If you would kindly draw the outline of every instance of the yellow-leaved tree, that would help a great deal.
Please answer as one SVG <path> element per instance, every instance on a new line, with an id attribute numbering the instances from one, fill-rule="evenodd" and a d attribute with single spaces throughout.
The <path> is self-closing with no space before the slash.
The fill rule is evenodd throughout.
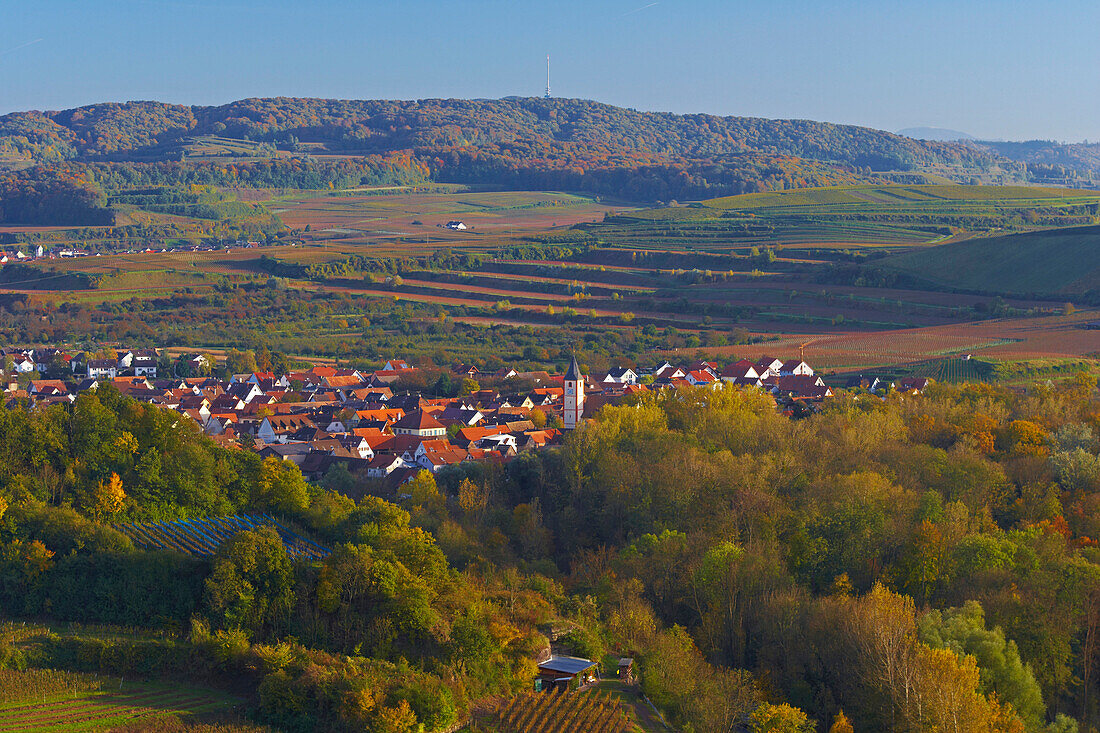
<path id="1" fill-rule="evenodd" d="M 94 490 L 92 512 L 97 520 L 117 514 L 124 508 L 126 496 L 121 480 L 117 473 L 112 472 L 107 479 L 98 483 Z"/>
<path id="2" fill-rule="evenodd" d="M 841 708 L 837 713 L 831 726 L 829 729 L 829 733 L 854 733 L 854 728 Z"/>

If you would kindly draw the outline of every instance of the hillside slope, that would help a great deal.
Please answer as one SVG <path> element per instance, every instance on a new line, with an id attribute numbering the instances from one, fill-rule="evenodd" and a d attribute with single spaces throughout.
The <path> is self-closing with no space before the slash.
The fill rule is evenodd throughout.
<path id="1" fill-rule="evenodd" d="M 153 102 L 104 103 L 58 112 L 21 112 L 0 117 L 0 141 L 38 160 L 55 156 L 65 158 L 99 156 L 125 151 L 138 151 L 189 134 L 219 134 L 234 138 L 285 142 L 292 136 L 303 142 L 322 142 L 330 148 L 376 153 L 408 148 L 423 149 L 497 148 L 523 158 L 551 148 L 591 156 L 642 154 L 693 159 L 750 153 L 780 154 L 879 169 L 941 164 L 982 167 L 989 164 L 992 156 L 965 146 L 920 141 L 869 128 L 808 121 L 641 112 L 585 100 L 567 99 L 514 98 L 495 100 L 433 100 L 405 101 L 270 98 L 243 100 L 216 107 L 190 107 Z"/>
<path id="2" fill-rule="evenodd" d="M 1095 296 L 1100 293 L 1100 226 L 1070 228 L 964 241 L 911 251 L 881 260 L 875 265 L 909 274 L 917 278 L 953 288 L 998 293 Z"/>

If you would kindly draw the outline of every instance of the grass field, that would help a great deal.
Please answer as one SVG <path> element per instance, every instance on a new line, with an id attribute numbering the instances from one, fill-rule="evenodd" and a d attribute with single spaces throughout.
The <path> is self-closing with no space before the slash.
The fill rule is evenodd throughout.
<path id="1" fill-rule="evenodd" d="M 1100 289 L 1100 227 L 1092 226 L 1020 234 L 1008 236 L 971 240 L 915 250 L 887 258 L 880 263 L 884 267 L 900 271 L 937 284 L 964 289 L 1021 293 L 1060 293 L 1068 296 Z"/>
<path id="2" fill-rule="evenodd" d="M 1092 224 L 1100 209 L 1100 194 L 1093 191 L 1000 186 L 924 185 L 889 185 L 881 186 L 851 186 L 748 194 L 709 200 L 694 205 L 629 212 L 599 229 L 610 242 L 632 237 L 637 248 L 653 249 L 672 244 L 700 251 L 722 251 L 738 247 L 765 245 L 782 250 L 810 246 L 811 250 L 854 248 L 871 252 L 932 244 L 948 239 L 1057 226 Z"/>
<path id="3" fill-rule="evenodd" d="M 0 731 L 77 733 L 106 730 L 119 726 L 167 715 L 187 716 L 231 711 L 241 701 L 219 691 L 173 683 L 132 682 L 119 679 L 45 670 L 29 670 L 25 672 L 0 669 Z"/>
<path id="4" fill-rule="evenodd" d="M 881 204 L 899 206 L 918 204 L 967 201 L 988 202 L 1010 200 L 1088 199 L 1093 201 L 1097 197 L 1077 189 L 1047 189 L 1017 186 L 906 185 L 888 185 L 884 186 L 855 186 L 803 189 L 784 192 L 759 193 L 713 199 L 704 203 L 708 207 L 725 210 L 760 208 L 779 206 L 828 206 L 840 204 Z"/>

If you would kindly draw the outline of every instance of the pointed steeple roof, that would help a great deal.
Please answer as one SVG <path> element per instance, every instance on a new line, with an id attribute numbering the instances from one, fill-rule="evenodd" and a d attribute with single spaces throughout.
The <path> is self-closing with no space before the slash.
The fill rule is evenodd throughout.
<path id="1" fill-rule="evenodd" d="M 564 380 L 569 381 L 581 381 L 582 379 L 580 368 L 574 354 L 572 358 L 570 365 L 564 377 Z"/>

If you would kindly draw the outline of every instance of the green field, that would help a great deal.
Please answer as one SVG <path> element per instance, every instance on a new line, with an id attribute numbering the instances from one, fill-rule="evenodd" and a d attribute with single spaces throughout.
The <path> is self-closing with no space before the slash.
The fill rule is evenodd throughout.
<path id="1" fill-rule="evenodd" d="M 782 248 L 808 246 L 820 250 L 840 246 L 859 249 L 935 244 L 950 237 L 961 238 L 1043 228 L 1094 224 L 1100 209 L 1100 194 L 1091 191 L 1008 186 L 914 185 L 883 185 L 875 186 L 850 186 L 757 193 L 713 199 L 688 206 L 675 206 L 629 213 L 615 218 L 606 226 L 592 228 L 614 243 L 636 242 L 640 249 L 657 249 L 668 246 L 718 252 L 734 247 L 764 245 Z"/>
<path id="2" fill-rule="evenodd" d="M 955 288 L 990 292 L 1059 294 L 1072 295 L 1082 294 L 1100 287 L 1100 227 L 1081 227 L 957 242 L 895 255 L 878 263 L 884 267 L 906 273 L 930 282 Z"/>
<path id="3" fill-rule="evenodd" d="M 1017 186 L 910 185 L 884 185 L 880 186 L 854 186 L 802 189 L 789 191 L 760 193 L 718 198 L 703 202 L 706 207 L 724 210 L 798 206 L 820 207 L 847 204 L 883 204 L 887 205 L 938 204 L 961 201 L 983 202 L 1062 199 L 1094 198 L 1077 189 L 1052 189 Z"/>

